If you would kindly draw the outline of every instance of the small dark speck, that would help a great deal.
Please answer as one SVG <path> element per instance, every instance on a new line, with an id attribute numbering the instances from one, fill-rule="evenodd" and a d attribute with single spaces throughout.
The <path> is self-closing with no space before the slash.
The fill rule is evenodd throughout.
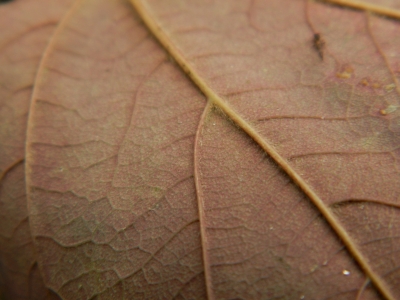
<path id="1" fill-rule="evenodd" d="M 321 59 L 323 60 L 323 54 L 325 43 L 325 42 L 321 36 L 321 34 L 319 33 L 315 33 L 313 39 L 313 45 L 315 49 L 316 49 Z"/>

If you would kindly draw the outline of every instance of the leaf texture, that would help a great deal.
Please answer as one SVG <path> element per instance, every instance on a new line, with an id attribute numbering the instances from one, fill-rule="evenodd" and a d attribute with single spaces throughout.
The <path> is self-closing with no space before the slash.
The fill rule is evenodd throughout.
<path id="1" fill-rule="evenodd" d="M 397 251 L 391 252 L 392 259 L 376 259 L 376 248 L 380 249 L 382 238 L 393 245 L 393 227 L 397 227 L 398 197 L 395 188 L 399 178 L 396 166 L 399 137 L 396 127 L 398 118 L 396 113 L 398 105 L 396 59 L 386 58 L 397 56 L 382 47 L 392 43 L 379 28 L 380 20 L 360 12 L 343 11 L 333 7 L 300 1 L 292 2 L 291 9 L 306 12 L 298 17 L 278 11 L 288 9 L 279 2 L 253 2 L 223 9 L 223 3 L 185 7 L 185 13 L 178 14 L 172 4 L 170 12 L 164 7 L 158 11 L 160 3 L 156 1 L 140 11 L 150 10 L 158 23 L 153 30 L 162 41 L 164 37 L 156 31 L 165 32 L 164 45 L 177 44 L 170 47 L 181 65 L 197 75 L 191 77 L 195 82 L 206 85 L 202 90 L 235 121 L 263 147 L 319 209 L 321 213 L 343 241 L 353 257 L 386 297 L 392 298 L 396 290 L 398 269 L 394 261 Z M 388 214 L 388 221 L 376 227 L 389 229 L 384 234 L 379 230 L 373 235 L 364 215 L 355 212 L 365 207 L 358 202 L 376 206 L 382 216 Z M 224 222 L 204 236 L 218 249 L 215 255 L 209 250 L 210 265 L 222 265 L 220 251 L 226 255 L 232 248 L 222 247 L 218 230 L 227 231 Z M 217 199 L 203 199 L 206 229 L 208 212 L 217 209 L 227 210 L 231 206 L 232 195 L 224 203 L 220 198 L 221 193 L 217 193 Z M 223 55 L 197 45 L 189 33 L 196 31 L 205 40 L 217 39 L 223 46 Z M 263 244 L 244 259 L 258 257 L 254 264 L 258 272 L 261 261 L 268 267 L 268 259 L 260 258 L 270 246 Z M 345 33 L 357 33 L 355 45 L 339 43 L 338 38 Z M 233 228 L 246 228 L 238 235 L 242 238 L 255 228 L 239 221 Z M 238 252 L 244 255 L 251 241 L 268 240 L 262 233 L 261 237 L 251 237 Z M 392 186 L 384 191 L 373 186 L 387 173 L 385 181 Z M 249 191 L 245 179 L 238 200 L 241 204 Z M 201 23 L 199 10 L 216 22 L 211 25 Z M 227 278 L 223 278 L 224 291 L 216 296 L 221 297 L 238 285 L 226 286 Z M 253 286 L 253 293 L 268 293 L 267 279 L 262 285 L 264 290 Z M 316 35 L 324 37 L 324 47 L 316 45 Z M 239 48 L 239 41 L 244 37 L 253 42 Z M 349 204 L 346 213 L 337 213 L 338 207 Z M 347 214 L 362 215 L 357 219 L 349 221 Z M 313 48 L 307 41 L 307 35 L 315 38 Z M 218 57 L 221 62 L 228 56 L 228 60 L 213 68 Z M 234 282 L 234 272 L 228 266 L 230 279 Z M 334 16 L 335 24 L 326 20 L 325 16 Z M 228 179 L 218 185 L 224 187 L 232 181 Z M 242 78 L 252 78 L 244 87 Z M 221 215 L 216 214 L 217 218 L 209 221 L 214 225 Z M 292 243 L 284 240 L 279 244 L 288 246 Z M 220 278 L 220 268 L 215 272 L 215 278 Z M 215 282 L 211 267 L 210 282 Z M 277 287 L 274 277 L 270 288 Z M 227 102 L 234 108 L 232 113 L 229 107 L 223 102 Z M 343 275 L 349 275 L 349 270 L 343 269 Z M 225 84 L 227 77 L 234 85 Z M 279 153 L 289 162 L 282 162 Z M 234 263 L 243 264 L 243 257 Z M 371 65 L 375 66 L 374 73 L 369 70 Z M 360 54 L 357 46 L 367 53 Z M 214 170 L 211 164 L 204 169 Z M 347 182 L 348 190 L 340 182 Z M 361 87 L 372 87 L 372 92 Z M 259 223 L 266 219 L 263 213 Z M 288 286 L 281 289 L 287 294 Z M 315 59 L 322 59 L 322 63 L 316 63 Z M 231 168 L 228 173 L 236 177 Z M 255 135 L 250 127 L 257 128 Z M 261 211 L 263 204 L 254 210 Z M 248 69 L 244 70 L 246 57 Z M 370 56 L 368 62 L 361 59 Z M 372 138 L 377 141 L 365 143 Z M 328 296 L 325 288 L 322 295 Z M 389 114 L 388 107 L 394 107 Z M 224 178 L 219 172 L 217 178 Z M 371 189 L 364 185 L 369 182 Z M 235 243 L 234 252 L 239 248 Z M 290 35 L 285 29 L 290 27 Z M 215 77 L 215 69 L 220 73 Z M 374 36 L 380 36 L 381 42 Z"/>
<path id="2" fill-rule="evenodd" d="M 33 83 L 40 58 L 59 19 L 66 10 L 70 1 L 18 1 L 14 3 L 8 3 L 0 6 L 0 69 L 0 234 L 0 299 L 57 299 L 54 293 L 46 289 L 36 263 L 36 258 L 29 227 L 28 212 L 26 204 L 24 169 L 24 150 L 28 109 Z"/>
<path id="3" fill-rule="evenodd" d="M 362 11 L 312 1 L 228 1 L 132 0 L 133 8 L 124 0 L 79 0 L 60 25 L 49 46 L 39 71 L 29 119 L 27 149 L 27 175 L 30 223 L 45 283 L 65 299 L 395 299 L 400 298 L 399 190 L 400 126 L 399 94 L 400 54 L 399 22 Z"/>
<path id="4" fill-rule="evenodd" d="M 172 63 L 135 15 L 129 3 L 121 1 L 92 0 L 78 2 L 55 38 L 54 47 L 47 57 L 42 67 L 30 125 L 30 176 L 31 225 L 46 279 L 51 288 L 67 299 L 89 299 L 95 296 L 99 299 L 201 298 L 205 291 L 197 206 L 193 173 L 193 146 L 198 120 L 205 105 L 204 98 Z M 70 86 L 69 92 L 64 93 L 65 86 Z"/>

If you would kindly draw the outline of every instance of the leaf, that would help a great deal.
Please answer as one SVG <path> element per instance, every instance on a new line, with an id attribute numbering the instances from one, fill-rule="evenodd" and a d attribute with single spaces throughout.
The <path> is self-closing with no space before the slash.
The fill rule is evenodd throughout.
<path id="1" fill-rule="evenodd" d="M 29 120 L 27 147 L 27 178 L 31 229 L 46 284 L 64 299 L 208 298 L 213 299 L 360 299 L 399 298 L 399 168 L 399 54 L 398 21 L 384 18 L 362 11 L 308 1 L 132 1 L 136 12 L 123 0 L 83 0 L 77 2 L 57 30 L 40 67 Z"/>
<path id="2" fill-rule="evenodd" d="M 28 222 L 28 212 L 26 204 L 24 169 L 24 157 L 25 133 L 30 96 L 36 71 L 41 55 L 58 20 L 66 10 L 69 1 L 18 1 L 0 6 L 0 69 L 0 193 L 0 299 L 57 299 L 55 294 L 46 289 L 36 263 L 36 259 Z"/>

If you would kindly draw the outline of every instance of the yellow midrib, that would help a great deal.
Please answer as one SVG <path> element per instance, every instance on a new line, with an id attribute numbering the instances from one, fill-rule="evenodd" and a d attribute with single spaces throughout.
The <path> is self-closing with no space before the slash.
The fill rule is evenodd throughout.
<path id="1" fill-rule="evenodd" d="M 353 0 L 322 0 L 320 1 L 336 4 L 353 8 L 361 10 L 367 11 L 385 16 L 392 18 L 400 19 L 400 10 L 398 10 L 373 4 L 367 3 L 363 1 Z"/>
<path id="2" fill-rule="evenodd" d="M 337 234 L 353 257 L 383 296 L 390 300 L 395 300 L 395 298 L 379 275 L 374 272 L 366 259 L 338 220 L 321 199 L 313 190 L 301 177 L 297 172 L 293 170 L 287 162 L 253 127 L 236 112 L 217 94 L 209 87 L 204 79 L 199 76 L 195 70 L 171 41 L 169 37 L 155 20 L 150 12 L 140 0 L 130 0 L 132 4 L 141 17 L 144 22 L 160 43 L 173 58 L 176 62 L 208 99 L 212 103 L 218 107 L 244 131 L 272 158 L 303 192 L 307 195 L 324 217 Z M 212 295 L 209 285 L 207 285 L 208 295 Z M 206 269 L 206 283 L 209 275 Z"/>

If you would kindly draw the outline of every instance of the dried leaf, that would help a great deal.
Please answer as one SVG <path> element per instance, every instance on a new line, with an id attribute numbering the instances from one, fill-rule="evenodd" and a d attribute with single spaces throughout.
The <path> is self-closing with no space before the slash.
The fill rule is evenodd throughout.
<path id="1" fill-rule="evenodd" d="M 363 299 L 400 298 L 399 213 L 400 124 L 399 95 L 400 53 L 399 21 L 359 10 L 312 1 L 231 1 L 131 0 L 133 7 L 123 0 L 81 0 L 76 2 L 54 36 L 39 70 L 29 121 L 27 145 L 27 177 L 30 223 L 38 255 L 38 260 L 47 286 L 66 299 L 171 299 Z"/>

